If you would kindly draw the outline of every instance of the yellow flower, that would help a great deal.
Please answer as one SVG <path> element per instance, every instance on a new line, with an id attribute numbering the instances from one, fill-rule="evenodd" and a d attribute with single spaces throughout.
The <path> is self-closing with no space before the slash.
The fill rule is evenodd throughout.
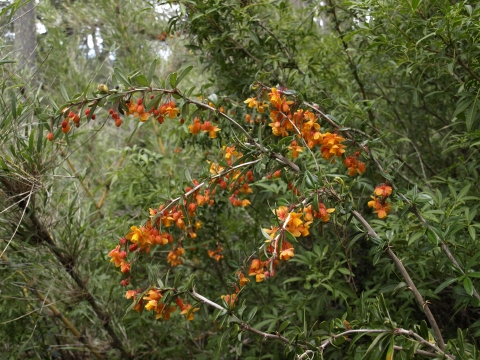
<path id="1" fill-rule="evenodd" d="M 132 226 L 130 231 L 127 233 L 126 238 L 132 242 L 133 243 L 139 243 L 137 242 L 143 243 L 144 241 L 144 235 L 142 229 L 135 226 Z"/>
<path id="2" fill-rule="evenodd" d="M 257 102 L 255 98 L 249 98 L 245 100 L 244 103 L 247 103 L 250 109 L 251 108 L 252 108 L 256 106 Z"/>

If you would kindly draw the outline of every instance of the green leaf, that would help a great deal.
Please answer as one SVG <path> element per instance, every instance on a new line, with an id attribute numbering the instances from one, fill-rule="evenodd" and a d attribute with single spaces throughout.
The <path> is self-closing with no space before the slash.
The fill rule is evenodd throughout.
<path id="1" fill-rule="evenodd" d="M 389 334 L 386 332 L 384 333 L 380 333 L 380 335 L 376 336 L 376 338 L 374 340 L 367 349 L 365 354 L 367 354 L 374 349 L 375 349 L 380 340 L 381 340 L 386 336 Z"/>
<path id="2" fill-rule="evenodd" d="M 293 234 L 286 230 L 285 229 L 285 234 L 287 238 L 290 242 L 296 242 L 294 243 L 298 242 L 296 238 Z"/>
<path id="3" fill-rule="evenodd" d="M 178 86 L 178 85 L 183 78 L 193 69 L 193 65 L 189 65 L 191 66 L 187 66 L 185 69 L 181 70 L 176 80 L 176 85 L 174 86 Z M 187 96 L 189 96 L 188 94 Z"/>
<path id="4" fill-rule="evenodd" d="M 130 87 L 131 86 L 130 82 L 123 72 L 118 68 L 116 66 L 114 69 L 114 74 L 117 79 L 118 80 L 123 83 L 126 87 Z"/>
<path id="5" fill-rule="evenodd" d="M 146 111 L 150 111 L 152 108 L 155 109 L 157 108 L 162 98 L 163 94 L 161 93 L 159 93 L 152 99 L 148 102 L 146 108 L 145 106 Z"/>
<path id="6" fill-rule="evenodd" d="M 11 98 L 11 105 L 12 115 L 14 119 L 17 119 L 17 114 L 16 101 L 16 97 L 14 93 L 12 93 Z"/>
<path id="7" fill-rule="evenodd" d="M 472 281 L 468 276 L 464 278 L 463 283 L 465 291 L 471 296 L 473 295 L 473 290 L 474 290 Z"/>
<path id="8" fill-rule="evenodd" d="M 389 345 L 386 355 L 386 360 L 393 360 L 394 358 L 394 336 L 392 335 Z"/>
<path id="9" fill-rule="evenodd" d="M 258 309 L 257 307 L 254 307 L 249 313 L 247 316 L 246 321 L 249 322 L 252 320 L 256 313 Z"/>
<path id="10" fill-rule="evenodd" d="M 60 90 L 63 97 L 64 97 L 65 101 L 69 101 L 69 97 L 64 85 L 62 84 L 64 83 L 60 83 Z"/>
<path id="11" fill-rule="evenodd" d="M 418 7 L 421 4 L 422 0 L 412 0 L 411 5 L 413 10 L 415 11 Z"/>
<path id="12" fill-rule="evenodd" d="M 177 73 L 175 72 L 171 74 L 170 74 L 169 79 L 170 85 L 173 87 L 171 88 L 175 88 L 177 84 Z"/>
<path id="13" fill-rule="evenodd" d="M 434 294 L 436 294 L 443 290 L 445 288 L 453 283 L 457 282 L 458 280 L 458 278 L 449 278 L 443 282 L 435 289 Z"/>
<path id="14" fill-rule="evenodd" d="M 431 228 L 427 228 L 427 237 L 430 242 L 435 245 L 438 245 L 438 240 L 437 235 Z"/>
<path id="15" fill-rule="evenodd" d="M 287 328 L 290 323 L 290 321 L 289 320 L 285 320 L 285 322 L 284 320 L 280 326 L 277 331 L 280 333 L 281 332 Z"/>
<path id="16" fill-rule="evenodd" d="M 150 84 L 146 86 L 148 86 L 150 85 L 153 79 L 153 77 L 155 74 L 156 67 L 157 63 L 157 59 L 154 59 L 151 64 L 148 71 L 146 79 L 147 79 L 147 83 Z"/>
<path id="17" fill-rule="evenodd" d="M 141 74 L 136 77 L 136 81 L 141 85 L 147 87 L 151 86 L 145 75 Z"/>
<path id="18" fill-rule="evenodd" d="M 477 113 L 478 101 L 478 97 L 479 93 L 477 91 L 477 95 L 471 104 L 471 105 L 467 112 L 466 117 L 466 125 L 467 131 L 471 131 Z"/>

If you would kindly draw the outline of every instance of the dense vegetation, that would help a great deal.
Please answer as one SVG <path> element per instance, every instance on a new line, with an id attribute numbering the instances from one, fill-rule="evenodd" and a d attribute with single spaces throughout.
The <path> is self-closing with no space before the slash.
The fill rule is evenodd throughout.
<path id="1" fill-rule="evenodd" d="M 467 1 L 430 0 L 388 1 L 242 1 L 184 0 L 165 2 L 129 1 L 40 1 L 38 5 L 18 0 L 0 2 L 0 314 L 0 346 L 5 358 L 72 359 L 134 358 L 175 359 L 280 359 L 478 359 L 479 320 L 480 190 L 478 154 L 480 145 L 480 4 Z M 20 24 L 36 13 L 35 50 L 25 55 Z"/>

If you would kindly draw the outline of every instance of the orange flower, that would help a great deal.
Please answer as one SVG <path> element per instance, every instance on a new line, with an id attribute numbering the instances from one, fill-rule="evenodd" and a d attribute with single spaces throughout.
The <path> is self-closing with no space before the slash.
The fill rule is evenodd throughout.
<path id="1" fill-rule="evenodd" d="M 252 108 L 256 106 L 257 102 L 255 98 L 249 98 L 245 100 L 244 103 L 247 103 L 249 108 Z"/>
<path id="2" fill-rule="evenodd" d="M 212 124 L 210 121 L 205 121 L 205 123 L 201 125 L 201 130 L 209 133 L 209 137 L 212 138 L 216 138 L 216 132 L 220 131 L 221 129 Z"/>
<path id="3" fill-rule="evenodd" d="M 303 152 L 303 147 L 299 146 L 296 140 L 293 140 L 290 146 L 288 146 L 288 149 L 292 150 L 292 158 L 298 158 L 299 152 Z"/>
<path id="4" fill-rule="evenodd" d="M 245 286 L 247 282 L 251 282 L 249 281 L 251 280 L 246 277 L 245 276 L 242 272 L 237 273 L 239 274 L 239 283 L 241 288 Z"/>
<path id="5" fill-rule="evenodd" d="M 179 247 L 178 248 L 171 251 L 170 252 L 168 255 L 167 260 L 171 265 L 173 267 L 177 266 L 183 263 L 181 257 L 185 252 L 185 251 L 183 248 Z"/>
<path id="6" fill-rule="evenodd" d="M 126 238 L 132 242 L 132 243 L 136 243 L 140 242 L 140 243 L 144 242 L 144 234 L 141 228 L 135 227 L 137 226 L 132 226 L 130 231 L 127 233 Z"/>
<path id="7" fill-rule="evenodd" d="M 334 156 L 341 157 L 345 150 L 345 145 L 341 144 L 346 139 L 336 134 L 332 134 L 328 132 L 324 135 L 322 142 L 323 145 L 321 147 L 322 157 L 328 160 Z"/>
<path id="8" fill-rule="evenodd" d="M 236 151 L 235 146 L 229 146 L 225 147 L 224 145 L 223 149 L 225 150 L 225 156 L 226 162 L 230 165 L 232 164 L 233 156 L 237 156 L 240 157 L 243 155 Z M 222 169 L 223 171 L 223 168 Z"/>
<path id="9" fill-rule="evenodd" d="M 192 124 L 188 126 L 189 132 L 195 135 L 199 134 L 201 130 L 202 125 L 199 118 L 194 118 L 193 124 Z"/>
<path id="10" fill-rule="evenodd" d="M 224 257 L 221 253 L 223 250 L 223 246 L 222 248 L 219 244 L 215 250 L 208 250 L 208 255 L 211 259 L 212 258 L 218 262 L 219 261 Z"/>
<path id="11" fill-rule="evenodd" d="M 372 213 L 377 213 L 379 219 L 384 219 L 391 210 L 391 204 L 384 199 L 382 201 L 381 199 L 374 196 L 371 196 L 372 200 L 368 202 L 368 206 L 375 209 Z"/>
<path id="12" fill-rule="evenodd" d="M 172 119 L 174 119 L 179 113 L 179 109 L 176 107 L 174 102 L 170 102 L 165 110 L 165 113 L 168 113 L 168 116 Z"/>
<path id="13" fill-rule="evenodd" d="M 259 259 L 253 259 L 249 271 L 249 276 L 256 276 L 256 282 L 261 282 L 263 281 L 265 277 L 265 273 L 264 269 L 265 263 L 260 261 Z"/>
<path id="14" fill-rule="evenodd" d="M 349 176 L 354 176 L 357 174 L 355 173 L 361 174 L 365 172 L 366 170 L 365 164 L 363 162 L 359 162 L 359 160 L 352 156 L 348 156 L 344 161 L 345 166 L 348 168 L 348 172 Z"/>
<path id="15" fill-rule="evenodd" d="M 186 304 L 188 305 L 184 305 L 183 308 L 181 306 L 181 312 L 180 314 L 187 316 L 187 321 L 192 321 L 194 318 L 194 312 L 196 312 L 200 309 L 198 308 L 194 308 L 192 309 L 192 305 L 190 304 Z M 190 313 L 190 314 L 187 313 L 191 312 Z M 192 310 L 190 311 L 191 308 Z"/>
<path id="16" fill-rule="evenodd" d="M 126 299 L 129 299 L 133 297 L 135 300 L 137 293 L 138 295 L 138 291 L 134 290 L 128 290 L 126 293 Z"/>
<path id="17" fill-rule="evenodd" d="M 271 240 L 268 240 L 268 239 L 264 242 L 269 242 L 274 239 L 276 234 L 279 230 L 281 228 L 277 227 L 274 227 L 272 225 L 270 229 L 265 229 L 264 227 L 263 231 L 270 235 Z"/>
<path id="18" fill-rule="evenodd" d="M 293 246 L 289 243 L 287 241 L 283 240 L 282 243 L 282 249 L 280 253 L 280 260 L 284 260 L 287 261 L 291 258 L 294 257 L 294 250 Z"/>
<path id="19" fill-rule="evenodd" d="M 315 210 L 315 216 L 316 218 L 320 218 L 322 221 L 323 222 L 328 222 L 330 218 L 330 214 L 336 211 L 335 210 L 334 208 L 329 208 L 327 209 L 323 203 L 319 203 L 319 212 L 316 212 Z"/>
<path id="20" fill-rule="evenodd" d="M 174 312 L 177 308 L 174 306 L 169 306 L 162 303 L 159 303 L 155 308 L 156 316 L 155 314 L 155 319 L 163 318 L 164 320 L 168 320 L 170 317 L 172 312 Z"/>
<path id="21" fill-rule="evenodd" d="M 235 307 L 235 303 L 237 295 L 238 294 L 230 294 L 228 295 L 222 295 L 221 298 L 222 299 L 224 300 L 229 308 L 231 308 Z"/>
<path id="22" fill-rule="evenodd" d="M 126 272 L 127 274 L 130 270 L 130 263 L 123 261 L 122 260 L 121 267 L 121 272 L 125 274 Z"/>
<path id="23" fill-rule="evenodd" d="M 114 263 L 116 267 L 119 267 L 125 261 L 123 260 L 127 255 L 128 254 L 124 251 L 120 251 L 120 245 L 117 245 L 115 249 L 114 249 L 109 252 L 108 256 L 112 258 L 112 259 L 109 261 Z"/>
<path id="24" fill-rule="evenodd" d="M 285 206 L 280 206 L 278 209 L 274 210 L 274 212 L 277 216 L 280 221 L 285 221 L 288 215 L 288 208 Z"/>
<path id="25" fill-rule="evenodd" d="M 374 194 L 378 196 L 383 196 L 381 197 L 385 198 L 391 195 L 392 191 L 392 187 L 389 186 L 385 184 L 380 184 L 382 185 L 377 186 L 374 191 Z"/>

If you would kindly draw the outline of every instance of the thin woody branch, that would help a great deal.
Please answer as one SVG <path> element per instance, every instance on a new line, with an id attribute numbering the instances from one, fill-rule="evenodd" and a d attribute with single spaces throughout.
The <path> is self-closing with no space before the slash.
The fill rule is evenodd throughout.
<path id="1" fill-rule="evenodd" d="M 445 343 L 442 336 L 441 332 L 435 319 L 429 307 L 427 302 L 425 301 L 413 282 L 405 267 L 400 259 L 396 255 L 390 247 L 388 246 L 385 251 L 392 260 L 406 282 L 408 286 L 412 292 L 418 304 L 423 310 L 434 332 L 437 341 L 439 345 L 440 349 L 445 350 Z M 365 227 L 369 236 L 373 238 L 377 238 L 379 237 L 375 231 L 360 213 L 353 209 L 349 212 Z"/>
<path id="2" fill-rule="evenodd" d="M 42 302 L 43 306 L 49 308 L 55 316 L 59 318 L 67 329 L 81 342 L 87 347 L 96 359 L 101 360 L 105 358 L 101 355 L 95 347 L 91 345 L 88 341 L 63 314 L 54 304 L 47 300 L 45 296 L 41 292 L 35 288 L 21 270 L 16 271 L 22 276 L 29 288 L 38 298 Z M 1 255 L 1 257 L 6 263 L 12 265 L 11 263 L 5 254 Z"/>

